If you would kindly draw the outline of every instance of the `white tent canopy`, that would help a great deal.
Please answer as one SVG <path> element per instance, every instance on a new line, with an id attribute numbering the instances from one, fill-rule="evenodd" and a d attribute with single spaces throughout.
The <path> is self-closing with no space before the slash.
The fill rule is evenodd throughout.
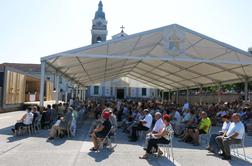
<path id="1" fill-rule="evenodd" d="M 85 86 L 122 77 L 128 77 L 157 88 L 168 90 L 186 89 L 192 87 L 206 86 L 223 83 L 244 82 L 252 77 L 252 57 L 249 53 L 206 36 L 176 24 L 171 25 L 148 31 L 135 34 L 120 38 L 76 49 L 41 58 L 41 62 L 44 62 L 81 85 Z"/>

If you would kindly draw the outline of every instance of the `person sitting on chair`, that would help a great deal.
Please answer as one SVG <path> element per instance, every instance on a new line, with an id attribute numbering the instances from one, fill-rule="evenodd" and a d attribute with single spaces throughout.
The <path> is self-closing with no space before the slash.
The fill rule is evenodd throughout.
<path id="1" fill-rule="evenodd" d="M 216 133 L 212 134 L 211 135 L 207 149 L 209 151 L 217 154 L 219 152 L 220 148 L 215 140 L 217 136 L 221 136 L 225 135 L 228 130 L 231 123 L 230 120 L 230 116 L 225 114 L 224 115 L 223 113 L 222 118 L 223 123 L 221 131 L 218 132 L 220 133 Z"/>
<path id="2" fill-rule="evenodd" d="M 17 131 L 21 128 L 32 124 L 33 120 L 33 115 L 31 111 L 31 110 L 30 106 L 28 109 L 27 107 L 27 111 L 25 115 L 23 115 L 21 119 L 17 121 L 17 122 L 12 130 L 13 134 L 15 135 Z"/>
<path id="3" fill-rule="evenodd" d="M 244 136 L 245 132 L 245 128 L 243 123 L 241 122 L 239 114 L 235 113 L 232 116 L 232 122 L 229 127 L 228 131 L 222 136 L 217 136 L 215 140 L 221 149 L 223 153 L 221 155 L 224 157 L 221 159 L 226 160 L 231 160 L 230 147 L 231 144 L 240 144 Z"/>
<path id="4" fill-rule="evenodd" d="M 165 126 L 165 125 L 162 118 L 162 114 L 160 112 L 156 112 L 155 115 L 155 119 L 156 121 L 154 126 L 151 132 L 146 135 L 146 139 L 145 144 L 147 145 L 148 140 L 150 139 L 152 134 L 154 134 L 158 133 L 163 130 L 163 129 Z"/>
<path id="5" fill-rule="evenodd" d="M 89 150 L 93 151 L 97 151 L 99 147 L 99 143 L 101 143 L 106 137 L 110 131 L 111 127 L 110 117 L 110 113 L 107 111 L 103 111 L 102 116 L 102 117 L 104 120 L 104 121 L 101 125 L 96 127 L 96 130 L 95 128 L 92 134 L 91 133 L 93 144 L 94 146 Z"/>
<path id="6" fill-rule="evenodd" d="M 206 112 L 202 111 L 200 114 L 201 119 L 199 125 L 196 127 L 193 126 L 188 129 L 183 139 L 183 140 L 187 140 L 188 138 L 192 138 L 193 142 L 194 147 L 195 146 L 199 146 L 199 135 L 202 134 L 207 134 L 209 130 L 209 129 L 211 126 L 211 121 L 209 117 L 208 117 Z"/>
<path id="7" fill-rule="evenodd" d="M 166 114 L 163 116 L 163 120 L 165 124 L 165 127 L 159 132 L 155 134 L 151 134 L 152 139 L 149 139 L 147 146 L 146 153 L 142 156 L 138 158 L 143 159 L 147 159 L 152 152 L 153 147 L 158 153 L 158 156 L 160 156 L 164 153 L 158 148 L 158 144 L 169 144 L 174 132 L 171 124 L 170 123 L 171 118 L 170 117 L 168 114 Z"/>
<path id="8" fill-rule="evenodd" d="M 144 109 L 144 112 L 143 110 L 145 117 L 143 120 L 140 120 L 138 125 L 133 127 L 132 128 L 132 133 L 130 137 L 131 138 L 130 141 L 132 142 L 136 142 L 137 140 L 137 131 L 142 131 L 140 130 L 148 131 L 151 127 L 153 118 L 151 114 L 150 114 L 148 109 Z"/>
<path id="9" fill-rule="evenodd" d="M 61 137 L 65 136 L 64 135 L 64 131 L 66 131 L 69 124 L 71 123 L 72 119 L 72 109 L 70 108 L 68 108 L 68 110 L 67 114 L 63 117 L 59 117 L 59 118 L 56 122 L 52 127 L 50 131 L 49 136 L 47 140 L 47 142 L 54 140 L 54 139 L 58 134 Z"/>

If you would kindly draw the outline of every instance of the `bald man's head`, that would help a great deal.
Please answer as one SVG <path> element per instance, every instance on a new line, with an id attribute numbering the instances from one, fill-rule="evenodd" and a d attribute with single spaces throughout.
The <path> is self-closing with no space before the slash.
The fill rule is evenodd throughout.
<path id="1" fill-rule="evenodd" d="M 200 115 L 201 115 L 202 118 L 207 118 L 207 113 L 204 111 L 202 111 Z"/>
<path id="2" fill-rule="evenodd" d="M 236 113 L 235 112 L 232 116 L 232 121 L 236 123 L 240 121 L 240 115 Z"/>

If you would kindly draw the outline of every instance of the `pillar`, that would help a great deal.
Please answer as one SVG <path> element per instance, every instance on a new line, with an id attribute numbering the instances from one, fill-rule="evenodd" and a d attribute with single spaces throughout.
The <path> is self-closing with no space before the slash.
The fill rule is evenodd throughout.
<path id="1" fill-rule="evenodd" d="M 86 92 L 87 88 L 85 86 L 84 88 L 84 92 L 83 97 L 84 95 L 83 99 L 85 102 L 86 98 Z"/>
<path id="2" fill-rule="evenodd" d="M 72 87 L 71 92 L 71 97 L 73 100 L 74 96 L 74 87 Z"/>
<path id="3" fill-rule="evenodd" d="M 59 102 L 59 76 L 57 70 L 55 74 L 56 75 L 55 78 L 55 85 L 56 91 L 55 94 L 56 92 L 55 97 L 55 103 L 58 104 Z"/>
<path id="4" fill-rule="evenodd" d="M 202 104 L 202 95 L 203 97 L 202 92 L 202 88 L 203 88 L 201 84 L 200 89 L 200 101 L 199 102 L 201 106 Z"/>
<path id="5" fill-rule="evenodd" d="M 186 97 L 187 102 L 189 102 L 189 88 L 187 88 Z"/>
<path id="6" fill-rule="evenodd" d="M 40 106 L 43 107 L 44 105 L 44 92 L 45 88 L 44 90 L 45 86 L 44 88 L 45 84 L 45 68 L 46 64 L 45 61 L 41 61 L 41 66 L 40 81 Z"/>
<path id="7" fill-rule="evenodd" d="M 221 100 L 221 83 L 219 83 L 218 86 L 218 101 L 220 104 Z"/>
<path id="8" fill-rule="evenodd" d="M 67 102 L 68 92 L 68 84 L 66 84 L 65 93 L 65 102 Z"/>
<path id="9" fill-rule="evenodd" d="M 176 103 L 178 106 L 179 98 L 179 88 L 176 93 Z"/>
<path id="10" fill-rule="evenodd" d="M 171 90 L 169 90 L 168 95 L 168 100 L 170 104 L 171 102 Z"/>
<path id="11" fill-rule="evenodd" d="M 162 104 L 164 100 L 164 90 L 162 90 Z"/>
<path id="12" fill-rule="evenodd" d="M 244 84 L 244 92 L 245 98 L 245 102 L 248 102 L 248 80 L 246 77 Z"/>

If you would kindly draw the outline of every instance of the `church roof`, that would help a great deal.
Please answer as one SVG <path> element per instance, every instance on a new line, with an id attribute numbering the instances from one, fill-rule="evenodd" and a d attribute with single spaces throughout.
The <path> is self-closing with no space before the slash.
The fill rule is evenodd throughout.
<path id="1" fill-rule="evenodd" d="M 173 90 L 199 87 L 220 84 L 242 82 L 246 79 L 252 79 L 252 56 L 247 52 L 209 37 L 184 27 L 176 24 L 172 24 L 167 26 L 111 40 L 105 42 L 87 46 L 63 52 L 53 55 L 41 58 L 41 60 L 58 70 L 63 74 L 80 84 L 87 86 L 92 84 L 123 77 L 128 77 L 139 81 L 148 85 L 162 89 L 169 89 Z"/>

